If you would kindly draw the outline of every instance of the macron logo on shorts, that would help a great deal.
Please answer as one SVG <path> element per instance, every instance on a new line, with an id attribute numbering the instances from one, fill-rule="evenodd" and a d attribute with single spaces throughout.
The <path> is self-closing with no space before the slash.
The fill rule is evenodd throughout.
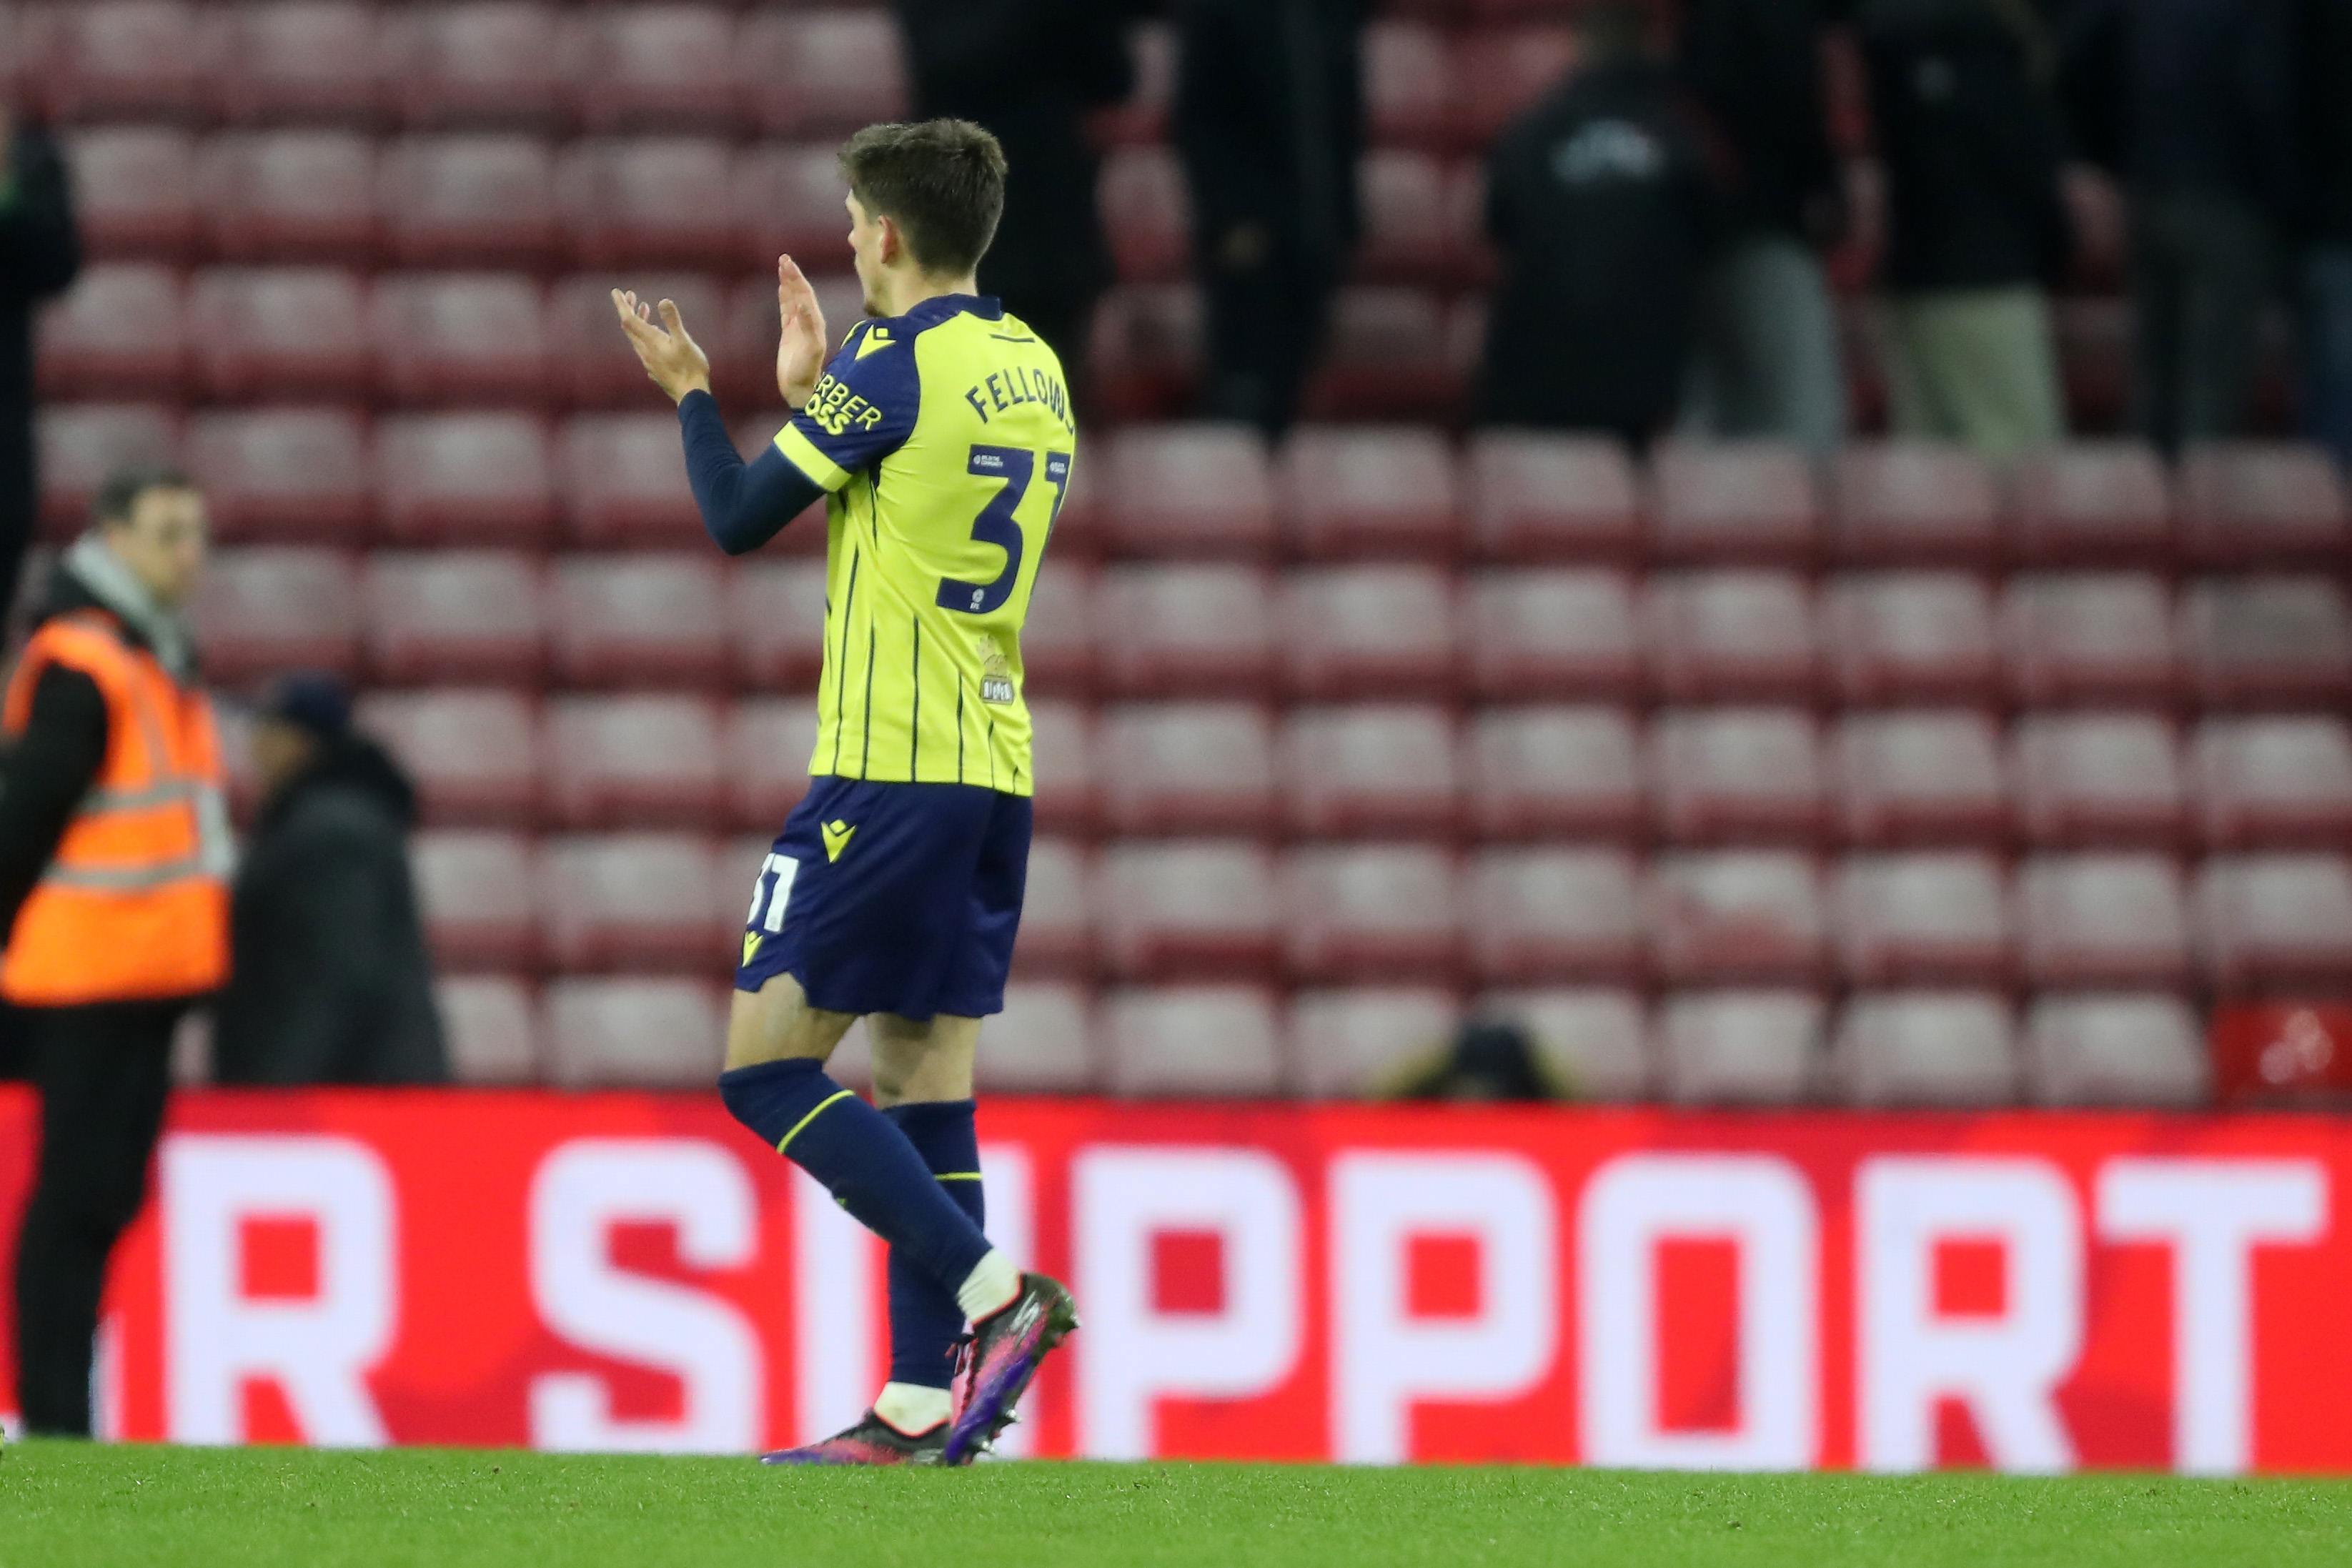
<path id="1" fill-rule="evenodd" d="M 855 826 L 837 819 L 821 826 L 821 834 L 829 862 L 837 862 L 856 829 Z"/>

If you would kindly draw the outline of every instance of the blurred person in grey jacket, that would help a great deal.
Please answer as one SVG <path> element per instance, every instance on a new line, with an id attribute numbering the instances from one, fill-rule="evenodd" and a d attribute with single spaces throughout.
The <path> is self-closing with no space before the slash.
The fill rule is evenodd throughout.
<path id="1" fill-rule="evenodd" d="M 283 678 L 269 692 L 254 735 L 254 761 L 267 795 L 231 895 L 234 971 L 215 1018 L 215 1077 L 221 1083 L 245 1085 L 436 1083 L 449 1077 L 408 852 L 415 795 L 410 782 L 380 745 L 352 729 L 348 698 L 333 678 L 305 672 Z"/>

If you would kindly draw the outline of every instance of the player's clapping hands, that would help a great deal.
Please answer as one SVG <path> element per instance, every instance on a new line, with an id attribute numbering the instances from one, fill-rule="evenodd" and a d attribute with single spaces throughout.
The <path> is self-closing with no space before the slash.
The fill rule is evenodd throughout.
<path id="1" fill-rule="evenodd" d="M 778 258 L 778 298 L 781 329 L 776 367 L 779 389 L 787 406 L 798 410 L 808 403 L 823 370 L 829 351 L 826 326 L 814 289 L 789 255 Z"/>
<path id="2" fill-rule="evenodd" d="M 652 381 L 676 403 L 692 391 L 711 389 L 709 360 L 688 332 L 675 302 L 667 299 L 658 301 L 659 322 L 655 321 L 656 307 L 639 300 L 634 292 L 615 289 L 611 293 L 624 331 Z"/>

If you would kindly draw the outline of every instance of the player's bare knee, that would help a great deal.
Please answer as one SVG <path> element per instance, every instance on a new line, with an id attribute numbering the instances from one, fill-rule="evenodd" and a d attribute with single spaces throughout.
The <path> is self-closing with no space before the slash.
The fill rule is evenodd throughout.
<path id="1" fill-rule="evenodd" d="M 856 1019 L 853 1015 L 828 1012 L 810 1006 L 797 981 L 788 973 L 776 975 L 756 993 L 735 992 L 728 1031 L 726 1066 L 729 1070 L 786 1059 L 827 1060 Z"/>

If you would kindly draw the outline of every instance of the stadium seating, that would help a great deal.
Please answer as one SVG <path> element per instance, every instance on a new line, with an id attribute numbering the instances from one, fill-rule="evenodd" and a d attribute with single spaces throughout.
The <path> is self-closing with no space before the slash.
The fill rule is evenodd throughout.
<path id="1" fill-rule="evenodd" d="M 702 273 L 631 268 L 624 275 L 609 270 L 562 277 L 549 288 L 546 310 L 549 376 L 547 400 L 583 407 L 627 409 L 639 416 L 654 410 L 667 427 L 672 447 L 678 445 L 674 415 L 658 414 L 660 400 L 618 324 L 610 292 L 617 283 L 651 303 L 668 297 L 677 304 L 691 332 L 709 334 L 726 319 L 722 292 L 712 278 Z M 767 294 L 768 333 L 761 359 L 770 363 L 774 351 L 772 285 Z M 677 467 L 683 484 L 682 456 Z"/>
<path id="2" fill-rule="evenodd" d="M 2204 970 L 2210 984 L 2226 992 L 2248 992 L 2305 985 L 2336 988 L 2352 970 L 2352 865 L 2340 854 L 2275 854 L 2217 857 L 2206 863 L 2200 874 L 2197 897 Z"/>
<path id="3" fill-rule="evenodd" d="M 1443 34 L 1422 22 L 1384 18 L 1369 24 L 1362 39 L 1366 125 L 1374 144 L 1438 147 L 1449 146 L 1458 141 L 1455 118 L 1457 94 L 1452 53 Z"/>
<path id="4" fill-rule="evenodd" d="M 730 136 L 740 123 L 735 81 L 735 17 L 729 6 L 698 4 L 635 4 L 568 19 L 566 73 L 573 113 L 590 132 L 691 132 Z"/>
<path id="5" fill-rule="evenodd" d="M 360 130 L 376 130 L 385 112 L 384 42 L 379 7 L 353 0 L 279 0 L 215 9 L 205 17 L 205 75 L 213 113 L 231 124 L 327 123 Z"/>
<path id="6" fill-rule="evenodd" d="M 2010 553 L 2025 563 L 2108 563 L 2143 567 L 2169 559 L 2174 546 L 2170 499 L 2163 470 L 2153 449 L 2131 440 L 2078 442 L 2025 458 L 2011 479 Z"/>
<path id="7" fill-rule="evenodd" d="M 688 481 L 677 417 L 667 411 L 639 414 L 586 414 L 567 420 L 557 438 L 557 474 L 566 534 L 575 543 L 599 548 L 678 548 L 708 544 Z"/>
<path id="8" fill-rule="evenodd" d="M 1647 1019 L 1640 996 L 1628 990 L 1596 988 L 1552 988 L 1537 990 L 1492 992 L 1480 998 L 1479 1014 L 1483 1018 L 1514 1024 L 1527 1032 L 1540 1059 L 1577 1099 L 1603 1101 L 1640 1100 L 1654 1091 Z"/>
<path id="9" fill-rule="evenodd" d="M 107 125 L 80 129 L 64 139 L 64 153 L 74 179 L 77 224 L 86 256 L 99 261 L 138 259 L 185 262 L 197 249 L 201 232 L 195 174 L 196 142 L 185 129 L 161 125 Z"/>
<path id="10" fill-rule="evenodd" d="M 405 266 L 541 268 L 556 255 L 562 231 L 555 195 L 553 154 L 550 144 L 533 137 L 499 132 L 412 136 L 388 144 L 382 153 L 380 205 L 391 250 Z"/>
<path id="11" fill-rule="evenodd" d="M 1832 895 L 1840 964 L 1845 981 L 1860 987 L 1926 984 L 2004 985 L 2011 977 L 2011 921 L 2005 880 L 2000 864 L 1987 854 L 1948 851 L 1851 857 L 1837 869 Z"/>
<path id="12" fill-rule="evenodd" d="M 1035 581 L 1022 637 L 1026 694 L 1032 699 L 1078 700 L 1094 690 L 1097 668 L 1095 631 L 1096 574 L 1087 565 L 1056 559 Z M 1271 658 L 1262 626 L 1250 635 L 1259 640 L 1258 664 L 1262 673 Z M 1155 673 L 1140 659 L 1129 668 L 1149 687 Z M 1266 594 L 1262 580 L 1252 578 L 1258 602 L 1264 605 Z M 1170 632 L 1176 632 L 1181 623 L 1170 620 Z"/>
<path id="13" fill-rule="evenodd" d="M 1454 584 L 1444 573 L 1432 567 L 1398 564 L 1314 569 L 1288 574 L 1279 603 L 1285 687 L 1296 700 L 1329 700 L 1360 698 L 1444 700 L 1454 695 L 1457 669 Z"/>
<path id="14" fill-rule="evenodd" d="M 647 552 L 562 558 L 549 582 L 551 654 L 553 669 L 567 683 L 579 686 L 709 687 L 724 684 L 733 671 L 722 579 L 717 557 Z"/>
<path id="15" fill-rule="evenodd" d="M 2151 854 L 2099 852 L 2031 858 L 2018 870 L 2019 959 L 2025 979 L 2038 986 L 2081 988 L 2105 986 L 2179 986 L 2189 979 L 2190 934 L 2186 897 L 2179 867 L 2168 858 Z"/>
<path id="16" fill-rule="evenodd" d="M 1096 908 L 1091 859 L 1082 847 L 1066 839 L 1039 838 L 1033 842 L 1029 856 L 1026 889 L 1013 960 L 1014 970 L 1024 979 L 1053 975 L 1082 980 L 1094 972 L 1096 953 Z"/>
<path id="17" fill-rule="evenodd" d="M 1643 676 L 1641 623 L 1631 582 L 1622 573 L 1601 570 L 1537 570 L 1481 572 L 1470 575 L 1464 589 L 1460 622 L 1467 681 L 1476 694 L 1486 699 L 1594 698 L 1630 701 L 1641 692 Z"/>
<path id="18" fill-rule="evenodd" d="M 542 605 L 543 577 L 536 559 L 520 552 L 483 551 L 379 552 L 369 563 L 362 579 L 367 671 L 376 680 L 408 685 L 475 680 L 537 684 L 544 670 L 546 624 Z"/>
<path id="19" fill-rule="evenodd" d="M 1830 519 L 1835 552 L 1846 562 L 1984 566 L 1998 559 L 2000 545 L 1998 497 L 1983 464 L 1963 449 L 1923 441 L 1859 442 L 1835 458 L 1830 474 Z"/>
<path id="20" fill-rule="evenodd" d="M 1676 852 L 1661 857 L 1654 867 L 1649 905 L 1653 962 L 1661 976 L 1675 984 L 1725 984 L 1812 981 L 1826 970 L 1826 929 L 1819 870 L 1810 857 L 1791 851 L 1747 850 L 1712 853 Z"/>
<path id="21" fill-rule="evenodd" d="M 547 429 L 528 413 L 477 412 L 390 416 L 378 422 L 375 444 L 375 487 L 383 536 L 399 544 L 422 547 L 485 546 L 531 548 L 545 545 L 553 531 L 556 515 L 552 455 Z"/>
<path id="22" fill-rule="evenodd" d="M 204 110 L 198 8 L 185 0 L 84 0 L 79 4 L 57 7 L 40 18 L 49 25 L 37 75 L 29 74 L 26 85 L 36 88 L 50 113 L 68 122 L 113 118 L 193 121 Z"/>
<path id="23" fill-rule="evenodd" d="M 1266 834 L 1276 819 L 1276 779 L 1274 731 L 1265 710 L 1249 703 L 1124 704 L 1104 710 L 1097 739 L 1102 819 L 1111 831 L 1122 834 Z"/>
<path id="24" fill-rule="evenodd" d="M 1101 856 L 1096 901 L 1104 960 L 1120 976 L 1142 980 L 1202 977 L 1274 978 L 1279 961 L 1279 900 L 1273 861 L 1266 850 L 1252 843 L 1228 840 L 1184 840 L 1161 843 L 1128 842 L 1111 845 Z"/>
<path id="25" fill-rule="evenodd" d="M 1929 992 L 1866 994 L 1854 997 L 1844 1009 L 1828 1059 L 1828 1077 L 1842 1100 L 1859 1106 L 1994 1106 L 2010 1102 L 2016 1097 L 2018 1074 L 2010 1009 L 2005 998 L 1992 994 Z"/>
<path id="26" fill-rule="evenodd" d="M 1278 764 L 1288 826 L 1307 837 L 1444 838 L 1455 833 L 1459 790 L 1453 721 L 1447 710 L 1434 706 L 1369 705 L 1295 710 L 1282 730 Z"/>
<path id="27" fill-rule="evenodd" d="M 2084 993 L 2044 994 L 2029 1008 L 2021 1043 L 2025 1096 L 2033 1103 L 2053 1106 L 2118 1105 L 2190 1108 L 2204 1104 L 2208 1092 L 2206 1051 L 2198 1021 L 2187 1005 L 2173 995 L 2157 994 Z"/>
<path id="28" fill-rule="evenodd" d="M 1301 413 L 1318 420 L 1401 420 L 1454 406 L 1459 398 L 1464 364 L 1455 351 L 1453 316 L 1443 299 L 1431 290 L 1391 287 L 1349 287 L 1333 296 L 1320 349 L 1320 361 L 1300 395 Z M 1351 531 L 1358 537 L 1335 546 L 1341 553 L 1408 552 L 1412 548 L 1378 537 L 1402 518 L 1360 515 Z"/>
<path id="29" fill-rule="evenodd" d="M 1033 698 L 1029 702 L 1035 789 L 1033 803 L 1036 831 L 1086 837 L 1095 832 L 1099 814 L 1101 787 L 1094 710 L 1076 703 Z"/>
<path id="30" fill-rule="evenodd" d="M 2193 447 L 2182 457 L 2179 479 L 2182 543 L 2187 555 L 2198 562 L 2224 566 L 2274 565 L 2297 562 L 2339 567 L 2352 541 L 2352 516 L 2348 516 L 2344 483 L 2322 449 L 2311 447 L 2229 442 Z"/>
<path id="31" fill-rule="evenodd" d="M 378 281 L 370 310 L 379 393 L 393 403 L 415 405 L 530 406 L 540 402 L 550 375 L 550 352 L 541 289 L 532 278 L 520 273 L 393 274 Z"/>
<path id="32" fill-rule="evenodd" d="M 208 677 L 233 687 L 293 668 L 310 668 L 350 677 L 357 664 L 358 588 L 352 559 L 341 552 L 312 547 L 277 546 L 218 552 L 211 558 L 193 609 Z"/>
<path id="33" fill-rule="evenodd" d="M 1162 282 L 1181 279 L 1188 273 L 1192 247 L 1190 200 L 1181 167 L 1173 153 L 1165 146 L 1117 147 L 1104 161 L 1097 185 L 1099 209 L 1119 278 L 1129 282 Z"/>
<path id="34" fill-rule="evenodd" d="M 1643 976 L 1646 956 L 1639 874 L 1633 857 L 1623 850 L 1546 848 L 1490 850 L 1474 860 L 1465 872 L 1460 902 L 1467 955 L 1480 980 L 1486 984 L 1521 986 L 1593 978 L 1631 984 Z"/>
<path id="35" fill-rule="evenodd" d="M 210 395 L 226 401 L 312 399 L 363 401 L 373 390 L 373 353 L 364 286 L 355 274 L 331 268 L 220 268 L 198 274 L 191 285 L 187 303 L 188 331 L 196 374 Z"/>
<path id="36" fill-rule="evenodd" d="M 436 982 L 434 993 L 453 1078 L 460 1084 L 484 1086 L 528 1085 L 541 1077 L 544 1049 L 540 1038 L 538 1003 L 527 984 L 515 977 L 496 975 L 446 975 Z"/>
<path id="37" fill-rule="evenodd" d="M 1684 1104 L 1788 1104 L 1804 1100 L 1814 1091 L 1820 1073 L 1827 1011 L 1822 999 L 1811 992 L 1766 989 L 1685 993 L 1669 996 L 1658 1008 L 1654 1055 L 1657 1086 L 1668 1100 Z"/>
<path id="38" fill-rule="evenodd" d="M 680 970 L 715 976 L 730 961 L 730 933 L 740 924 L 734 908 L 726 908 L 738 889 L 730 879 L 723 899 L 709 842 L 685 834 L 634 833 L 604 836 L 560 837 L 547 842 L 541 856 L 542 906 L 549 956 L 561 973 Z"/>
<path id="39" fill-rule="evenodd" d="M 305 129 L 227 133 L 210 138 L 195 168 L 195 180 L 208 239 L 217 256 L 241 263 L 310 259 L 352 267 L 367 267 L 376 259 L 381 240 L 375 141 L 350 131 Z"/>
<path id="40" fill-rule="evenodd" d="M 401 119 L 410 125 L 549 129 L 561 121 L 564 107 L 559 12 L 554 5 L 517 3 L 512 0 L 461 0 L 395 9 L 387 38 L 394 99 Z"/>
<path id="41" fill-rule="evenodd" d="M 695 978 L 562 977 L 547 985 L 541 1025 L 554 1082 L 564 1087 L 626 1087 L 707 1091 L 724 1064 L 724 1015 L 720 985 Z"/>
<path id="42" fill-rule="evenodd" d="M 1612 440 L 1496 429 L 1475 433 L 1466 442 L 1463 476 L 1467 548 L 1481 560 L 1524 563 L 1621 561 L 1633 557 L 1641 547 L 1640 510 L 1633 468 L 1623 449 Z"/>
<path id="43" fill-rule="evenodd" d="M 1509 122 L 1549 92 L 1576 62 L 1578 46 L 1570 28 L 1548 20 L 1538 24 L 1478 28 L 1463 39 L 1457 52 L 1458 79 L 1464 87 L 1455 106 L 1456 134 L 1469 145 L 1481 148 L 1495 139 Z"/>
<path id="44" fill-rule="evenodd" d="M 1262 698 L 1271 692 L 1275 672 L 1273 584 L 1263 572 L 1237 564 L 1139 565 L 1115 565 L 1103 572 L 1093 607 L 1098 677 L 1111 693 L 1128 697 Z"/>
<path id="45" fill-rule="evenodd" d="M 1674 562 L 1806 563 L 1818 553 L 1820 524 L 1816 498 L 1806 463 L 1797 450 L 1765 442 L 1726 442 L 1705 445 L 1674 442 L 1660 447 L 1653 461 L 1648 546 L 1658 558 Z"/>
<path id="46" fill-rule="evenodd" d="M 2010 687 L 2017 700 L 2032 704 L 2092 701 L 2162 704 L 2172 698 L 2179 673 L 2171 599 L 2162 581 L 2151 574 L 2135 573 L 2021 574 L 2011 580 L 2003 600 L 2001 638 L 2008 658 Z"/>
<path id="47" fill-rule="evenodd" d="M 1835 724 L 1828 742 L 1829 771 L 1836 793 L 1838 827 L 1847 842 L 1870 846 L 1942 843 L 1990 844 L 2005 839 L 2009 826 L 2009 778 L 1998 733 L 1990 717 L 1973 710 L 1924 710 L 1848 713 Z"/>
<path id="48" fill-rule="evenodd" d="M 169 267 L 150 263 L 113 263 L 89 267 L 63 298 L 40 312 L 37 328 L 37 387 L 44 397 L 177 397 L 189 375 L 190 357 L 184 293 L 178 276 Z"/>
<path id="49" fill-rule="evenodd" d="M 1290 1009 L 1287 1036 L 1292 1090 L 1311 1099 L 1360 1099 L 1387 1086 L 1400 1069 L 1446 1047 L 1459 1021 L 1460 1006 L 1451 993 L 1436 988 L 1385 984 L 1375 987 L 1306 991 L 1297 994 Z"/>
<path id="50" fill-rule="evenodd" d="M 321 405 L 250 411 L 207 410 L 194 416 L 185 436 L 184 453 L 189 471 L 205 493 L 216 534 L 228 541 L 302 539 L 316 542 L 355 542 L 365 531 L 372 512 L 368 453 L 362 425 L 356 414 Z"/>
<path id="51" fill-rule="evenodd" d="M 1188 985 L 1112 992 L 1102 1005 L 1103 1075 L 1107 1089 L 1124 1097 L 1270 1097 L 1282 1088 L 1280 1022 L 1273 994 L 1259 988 L 1236 985 Z"/>
<path id="52" fill-rule="evenodd" d="M 849 222 L 843 200 L 847 193 L 839 172 L 836 148 L 827 144 L 755 143 L 740 151 L 734 161 L 732 210 L 743 244 L 742 263 L 759 268 L 761 282 L 766 283 L 779 254 L 793 254 L 804 268 L 844 244 Z M 837 333 L 847 322 L 835 323 L 828 312 L 828 326 Z"/>
<path id="53" fill-rule="evenodd" d="M 1311 560 L 1401 556 L 1419 560 L 1443 560 L 1454 552 L 1460 504 L 1452 456 L 1439 433 L 1420 426 L 1309 426 L 1295 429 L 1281 453 L 1276 472 L 1277 501 L 1292 548 Z"/>
<path id="54" fill-rule="evenodd" d="M 417 783 L 423 818 L 428 826 L 530 826 L 538 819 L 543 751 L 535 703 L 513 689 L 444 689 L 374 693 L 362 698 L 356 715 L 361 727 L 382 738 Z"/>
<path id="55" fill-rule="evenodd" d="M 1291 852 L 1284 871 L 1284 923 L 1288 969 L 1296 978 L 1321 984 L 1385 981 L 1451 982 L 1458 968 L 1460 942 L 1454 863 L 1449 851 L 1424 845 L 1326 845 L 1307 846 Z"/>
<path id="56" fill-rule="evenodd" d="M 2035 844 L 2113 843 L 2170 846 L 2183 829 L 2186 800 L 2178 735 L 2168 718 L 2160 714 L 2097 713 L 2028 715 L 2016 727 L 2013 773 L 2019 828 Z"/>
<path id="57" fill-rule="evenodd" d="M 1214 423 L 1180 426 L 1131 427 L 1110 434 L 1100 462 L 1105 479 L 1106 543 L 1123 555 L 1164 558 L 1218 558 L 1263 562 L 1275 554 L 1276 539 L 1272 484 L 1266 449 L 1255 432 L 1244 426 Z"/>
<path id="58" fill-rule="evenodd" d="M 1164 419 L 1182 411 L 1192 395 L 1201 372 L 1202 302 L 1197 289 L 1186 283 L 1117 288 L 1107 293 L 1098 304 L 1090 338 L 1090 365 L 1106 412 L 1123 419 Z"/>
<path id="59" fill-rule="evenodd" d="M 1813 596 L 1804 580 L 1793 574 L 1758 571 L 1662 574 L 1651 580 L 1645 607 L 1653 686 L 1670 701 L 1810 700 L 1818 673 L 1818 637 Z"/>
<path id="60" fill-rule="evenodd" d="M 2352 842 L 2352 730 L 2332 716 L 2306 715 L 2283 717 L 2208 718 L 2194 740 L 2191 764 L 2203 841 L 2214 848 L 2307 845 L 2317 847 Z"/>
<path id="61" fill-rule="evenodd" d="M 1827 795 L 1815 721 L 1801 709 L 1662 710 L 1653 725 L 1649 777 L 1657 826 L 1677 842 L 1809 841 L 1820 835 L 1827 821 Z"/>
<path id="62" fill-rule="evenodd" d="M 1638 737 L 1631 715 L 1612 708 L 1559 708 L 1488 709 L 1474 717 L 1467 726 L 1462 759 L 1467 811 L 1472 832 L 1487 839 L 1601 838 L 1631 839 L 1639 836 L 1647 817 Z"/>
<path id="63" fill-rule="evenodd" d="M 807 697 L 767 698 L 750 698 L 735 705 L 727 717 L 722 736 L 725 783 L 730 818 L 740 826 L 773 837 L 810 786 L 809 764 L 817 742 L 817 715 L 814 702 Z"/>
<path id="64" fill-rule="evenodd" d="M 519 834 L 491 830 L 442 829 L 419 833 L 413 847 L 412 860 L 425 930 L 436 967 L 445 973 L 535 972 L 542 964 L 541 896 L 535 852 L 530 840 Z"/>
<path id="65" fill-rule="evenodd" d="M 982 1022 L 975 1066 L 976 1085 L 982 1094 L 1082 1092 L 1097 1082 L 1090 1000 L 1080 987 L 1056 983 L 1017 983 L 1007 987 L 1003 1012 Z"/>
<path id="66" fill-rule="evenodd" d="M 584 140 L 569 147 L 558 159 L 554 189 L 572 254 L 583 268 L 651 267 L 726 267 L 736 263 L 742 246 L 736 216 L 730 150 L 725 142 L 709 138 L 670 136 Z"/>
<path id="67" fill-rule="evenodd" d="M 1823 598 L 1822 616 L 1827 655 L 1838 693 L 1848 703 L 1991 702 L 2000 686 L 2000 655 L 1991 599 L 1979 577 L 1960 573 L 1888 572 L 1857 574 L 1832 583 Z"/>
<path id="68" fill-rule="evenodd" d="M 547 717 L 547 807 L 553 819 L 567 827 L 584 829 L 626 826 L 705 827 L 720 810 L 723 794 L 719 716 L 713 704 L 703 699 L 672 695 L 633 695 L 614 697 L 562 697 L 550 702 Z"/>
<path id="69" fill-rule="evenodd" d="M 901 44 L 888 14 L 879 10 L 787 9 L 757 11 L 745 19 L 737 35 L 735 57 L 751 119 L 761 134 L 786 139 L 816 140 L 844 136 L 867 124 L 906 119 L 909 102 Z"/>
<path id="70" fill-rule="evenodd" d="M 821 561 L 772 561 L 755 558 L 730 568 L 725 574 L 727 639 L 734 652 L 741 679 L 762 689 L 793 691 L 814 690 L 821 667 L 826 605 L 825 569 Z"/>
<path id="71" fill-rule="evenodd" d="M 2203 579 L 2189 585 L 2180 606 L 2180 642 L 2198 696 L 2212 705 L 2330 704 L 2352 696 L 2352 608 L 2336 581 L 2315 575 L 2266 575 L 2231 579 Z"/>
<path id="72" fill-rule="evenodd" d="M 126 465 L 177 462 L 181 431 L 174 409 L 152 404 L 67 404 L 39 409 L 35 415 L 42 531 L 51 538 L 68 537 L 86 523 L 98 489 L 110 473 Z"/>

